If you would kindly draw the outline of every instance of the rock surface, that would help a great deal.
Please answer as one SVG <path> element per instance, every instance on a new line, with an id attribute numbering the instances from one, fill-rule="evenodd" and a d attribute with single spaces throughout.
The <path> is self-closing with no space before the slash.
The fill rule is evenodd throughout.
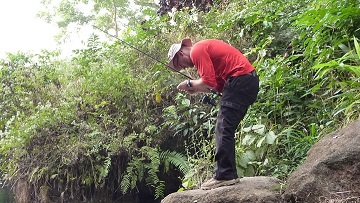
<path id="1" fill-rule="evenodd" d="M 301 166 L 288 177 L 286 188 L 283 196 L 286 202 L 360 202 L 360 120 L 357 120 L 341 130 L 336 131 L 326 136 L 318 142 L 309 150 L 307 158 Z"/>
<path id="2" fill-rule="evenodd" d="M 278 202 L 281 197 L 280 191 L 281 187 L 281 182 L 279 179 L 271 177 L 262 177 L 249 177 L 241 178 L 239 183 L 231 186 L 225 186 L 210 190 L 203 190 L 199 189 L 173 193 L 165 197 L 160 203 L 239 203 L 246 202 L 250 203 L 257 202 Z"/>

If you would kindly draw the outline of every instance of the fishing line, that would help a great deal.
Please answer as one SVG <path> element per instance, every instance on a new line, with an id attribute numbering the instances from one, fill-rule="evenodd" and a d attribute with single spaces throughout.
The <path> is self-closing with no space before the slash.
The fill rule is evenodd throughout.
<path id="1" fill-rule="evenodd" d="M 107 32 L 94 25 L 92 25 L 94 28 L 118 40 L 122 43 L 143 54 L 157 62 L 161 64 L 175 72 L 189 79 L 188 84 L 187 84 L 190 88 L 191 86 L 190 80 L 194 80 L 194 79 L 187 75 L 171 67 L 167 64 L 163 62 L 151 55 L 142 50 L 127 42 L 119 38 L 118 37 Z M 201 102 L 215 106 L 216 105 L 212 99 L 211 99 L 206 95 L 202 97 Z M 207 88 L 210 92 L 217 95 L 218 96 L 222 96 L 222 94 L 216 91 L 215 91 L 211 88 Z"/>
<path id="2" fill-rule="evenodd" d="M 173 71 L 178 73 L 187 78 L 191 80 L 195 80 L 194 79 L 187 75 L 171 67 L 167 64 L 163 62 L 149 54 L 142 50 L 127 42 L 103 30 L 98 27 L 93 25 L 93 27 L 102 32 L 118 40 L 122 43 L 134 49 L 150 58 L 163 65 L 169 68 Z"/>

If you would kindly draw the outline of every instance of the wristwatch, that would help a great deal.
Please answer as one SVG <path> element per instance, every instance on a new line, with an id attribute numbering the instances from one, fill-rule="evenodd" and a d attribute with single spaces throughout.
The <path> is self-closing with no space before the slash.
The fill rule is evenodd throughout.
<path id="1" fill-rule="evenodd" d="M 187 81 L 187 87 L 192 87 L 192 85 L 190 79 Z"/>

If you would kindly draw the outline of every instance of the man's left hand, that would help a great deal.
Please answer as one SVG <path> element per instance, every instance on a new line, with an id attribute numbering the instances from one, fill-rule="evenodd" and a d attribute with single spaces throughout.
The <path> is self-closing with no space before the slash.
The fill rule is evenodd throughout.
<path id="1" fill-rule="evenodd" d="M 185 92 L 191 94 L 196 93 L 196 91 L 194 87 L 193 86 L 189 86 L 188 84 L 189 82 L 190 81 L 186 80 L 184 81 L 179 84 L 178 83 L 177 89 L 183 92 Z"/>

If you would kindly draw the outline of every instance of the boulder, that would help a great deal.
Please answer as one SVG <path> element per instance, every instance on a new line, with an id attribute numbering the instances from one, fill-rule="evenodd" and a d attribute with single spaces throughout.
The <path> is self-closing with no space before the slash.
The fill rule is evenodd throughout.
<path id="1" fill-rule="evenodd" d="M 360 202 L 360 119 L 344 128 L 327 135 L 314 145 L 309 151 L 306 159 L 303 164 L 288 177 L 283 198 L 287 202 Z"/>
<path id="2" fill-rule="evenodd" d="M 164 198 L 160 203 L 244 203 L 242 202 L 253 203 L 259 202 L 268 203 L 273 203 L 278 202 L 281 198 L 280 190 L 281 188 L 281 182 L 279 179 L 271 177 L 245 177 L 240 179 L 239 183 L 231 186 L 225 186 L 210 190 L 204 190 L 198 189 L 172 193 Z"/>

